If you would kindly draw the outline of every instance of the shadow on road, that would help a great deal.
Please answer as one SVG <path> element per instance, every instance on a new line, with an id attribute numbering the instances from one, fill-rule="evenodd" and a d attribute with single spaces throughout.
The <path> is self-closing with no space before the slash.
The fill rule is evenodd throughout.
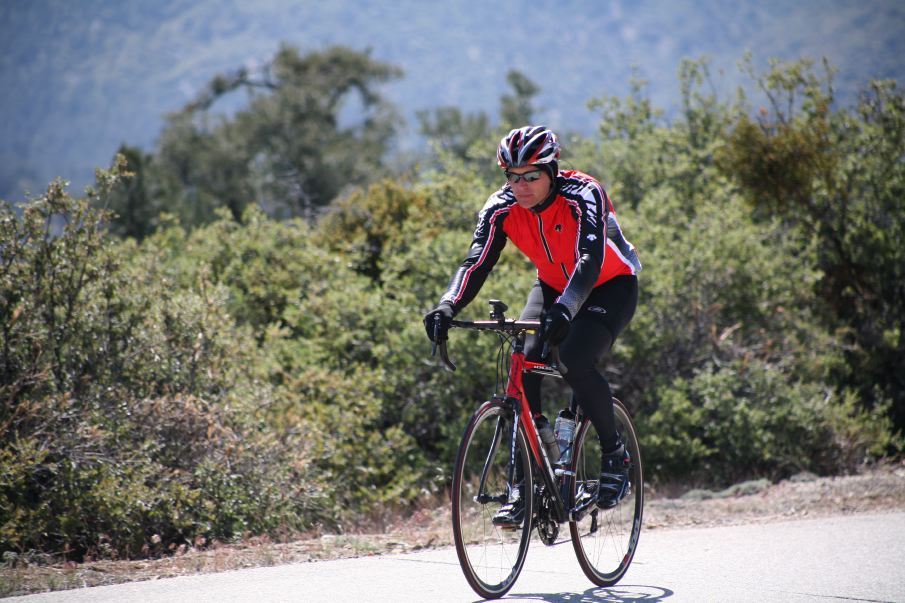
<path id="1" fill-rule="evenodd" d="M 520 593 L 503 597 L 503 601 L 510 598 L 521 599 L 533 599 L 550 603 L 655 603 L 665 601 L 675 593 L 671 590 L 660 587 L 637 585 L 620 585 L 614 587 L 606 588 L 594 587 L 582 593 Z"/>

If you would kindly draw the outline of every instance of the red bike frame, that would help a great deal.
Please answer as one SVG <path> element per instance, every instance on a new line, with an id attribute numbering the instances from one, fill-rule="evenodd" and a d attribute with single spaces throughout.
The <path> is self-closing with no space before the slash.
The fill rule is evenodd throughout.
<path id="1" fill-rule="evenodd" d="M 545 485 L 552 492 L 559 490 L 560 496 L 549 497 L 553 504 L 553 511 L 558 521 L 562 522 L 568 519 L 570 510 L 566 505 L 571 504 L 569 494 L 571 486 L 570 479 L 571 472 L 567 473 L 561 484 L 557 484 L 554 468 L 545 448 L 540 444 L 540 439 L 533 419 L 533 415 L 523 390 L 523 374 L 527 371 L 562 377 L 556 368 L 544 362 L 527 361 L 520 341 L 512 352 L 505 397 L 519 406 L 519 421 L 536 465 L 540 469 Z"/>
<path id="2" fill-rule="evenodd" d="M 549 373 L 550 366 L 543 362 L 534 362 L 526 360 L 524 353 L 520 348 L 512 352 L 506 392 L 507 397 L 518 400 L 521 408 L 520 421 L 526 433 L 528 442 L 534 458 L 540 467 L 546 466 L 541 457 L 542 454 L 546 457 L 546 449 L 542 453 L 538 435 L 533 419 L 532 413 L 523 389 L 523 374 L 527 371 L 536 370 L 540 372 Z"/>

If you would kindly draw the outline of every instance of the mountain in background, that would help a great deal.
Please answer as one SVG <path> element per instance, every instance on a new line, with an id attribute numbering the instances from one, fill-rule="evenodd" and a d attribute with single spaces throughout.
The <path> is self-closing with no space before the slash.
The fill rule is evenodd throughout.
<path id="1" fill-rule="evenodd" d="M 6 0 L 0 7 L 0 199 L 19 201 L 26 191 L 38 194 L 53 177 L 64 176 L 78 189 L 91 182 L 94 166 L 107 166 L 121 142 L 152 149 L 166 113 L 180 110 L 217 73 L 268 62 L 283 41 L 308 52 L 339 43 L 357 50 L 371 49 L 372 57 L 404 68 L 406 77 L 387 86 L 385 95 L 399 106 L 409 125 L 401 146 L 417 145 L 414 112 L 446 105 L 496 115 L 500 95 L 506 92 L 506 72 L 515 68 L 541 86 L 539 118 L 554 128 L 591 133 L 597 118 L 585 106 L 590 98 L 627 95 L 633 72 L 649 82 L 647 92 L 659 108 L 674 109 L 678 96 L 677 69 L 682 58 L 710 57 L 716 90 L 727 95 L 743 81 L 735 64 L 749 50 L 760 65 L 770 57 L 828 59 L 837 69 L 837 100 L 848 105 L 871 78 L 905 79 L 905 2 L 894 0 L 859 2 L 833 0 L 773 1 L 664 1 L 540 0 L 530 3 L 496 3 L 455 0 L 438 3 L 409 0 L 261 0 L 255 2 L 178 0 L 108 2 L 104 0 Z"/>

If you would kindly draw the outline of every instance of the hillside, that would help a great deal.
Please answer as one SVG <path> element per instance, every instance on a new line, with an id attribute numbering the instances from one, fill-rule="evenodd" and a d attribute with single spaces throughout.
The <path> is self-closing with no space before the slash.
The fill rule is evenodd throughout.
<path id="1" fill-rule="evenodd" d="M 450 105 L 494 115 L 510 68 L 520 70 L 541 85 L 542 118 L 554 127 L 589 131 L 596 121 L 585 105 L 589 98 L 626 94 L 633 69 L 650 83 L 651 96 L 660 107 L 676 106 L 676 70 L 682 58 L 708 55 L 727 76 L 715 85 L 730 90 L 737 81 L 735 62 L 749 49 L 760 62 L 773 55 L 789 59 L 826 56 L 840 71 L 836 89 L 842 101 L 850 100 L 870 77 L 904 78 L 905 5 L 895 0 L 861 3 L 848 1 L 783 3 L 754 1 L 598 2 L 588 0 L 542 1 L 523 6 L 455 0 L 438 5 L 414 1 L 264 0 L 253 5 L 229 0 L 138 2 L 17 0 L 3 3 L 0 14 L 0 198 L 17 201 L 25 188 L 38 193 L 52 176 L 63 175 L 79 188 L 90 180 L 94 166 L 107 165 L 120 142 L 151 148 L 167 112 L 179 109 L 217 72 L 268 60 L 283 40 L 308 51 L 336 43 L 373 51 L 374 57 L 403 67 L 406 77 L 386 92 L 408 119 L 410 131 L 402 145 L 416 145 L 413 114 L 419 109 Z"/>

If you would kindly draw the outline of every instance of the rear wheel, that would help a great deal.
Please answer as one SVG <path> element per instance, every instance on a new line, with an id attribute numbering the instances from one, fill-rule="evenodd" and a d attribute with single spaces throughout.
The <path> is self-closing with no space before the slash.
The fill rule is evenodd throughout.
<path id="1" fill-rule="evenodd" d="M 527 446 L 520 430 L 517 431 L 517 446 L 516 463 L 520 465 L 517 475 L 523 479 L 523 497 L 525 504 L 525 520 L 517 529 L 504 529 L 494 525 L 491 519 L 508 499 L 508 486 L 510 446 L 514 416 L 509 405 L 497 400 L 492 400 L 484 404 L 476 411 L 465 430 L 457 456 L 452 485 L 452 515 L 454 539 L 460 564 L 469 584 L 481 597 L 494 598 L 503 596 L 513 585 L 523 567 L 529 544 L 533 511 L 533 485 Z"/>
<path id="2" fill-rule="evenodd" d="M 600 472 L 600 447 L 596 431 L 589 421 L 584 421 L 576 437 L 573 465 L 575 476 L 572 487 L 573 502 L 578 515 L 570 523 L 570 531 L 574 548 L 580 565 L 588 578 L 598 586 L 612 586 L 620 580 L 629 567 L 637 546 L 641 528 L 643 507 L 643 476 L 640 449 L 636 433 L 630 416 L 621 402 L 614 399 L 614 411 L 617 430 L 631 458 L 628 492 L 618 505 L 609 509 L 599 509 L 595 503 Z"/>

